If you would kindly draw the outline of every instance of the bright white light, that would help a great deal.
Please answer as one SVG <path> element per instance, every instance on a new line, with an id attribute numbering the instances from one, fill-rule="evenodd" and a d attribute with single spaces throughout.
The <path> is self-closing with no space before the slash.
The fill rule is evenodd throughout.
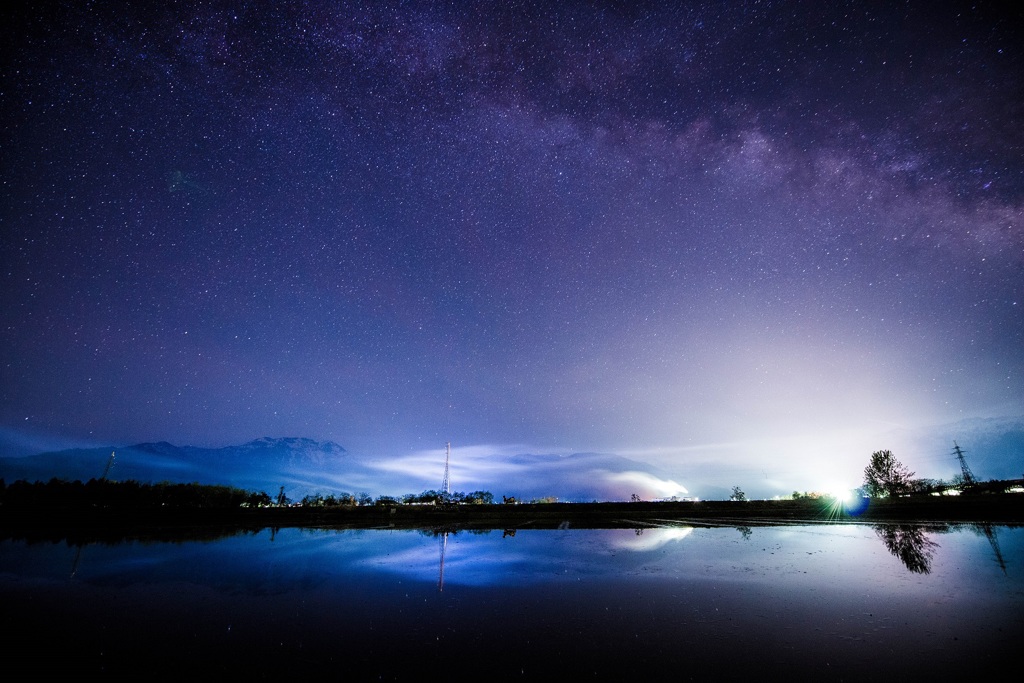
<path id="1" fill-rule="evenodd" d="M 830 497 L 832 497 L 837 503 L 848 503 L 852 501 L 854 497 L 853 491 L 847 487 L 837 486 L 831 486 L 824 489 Z"/>

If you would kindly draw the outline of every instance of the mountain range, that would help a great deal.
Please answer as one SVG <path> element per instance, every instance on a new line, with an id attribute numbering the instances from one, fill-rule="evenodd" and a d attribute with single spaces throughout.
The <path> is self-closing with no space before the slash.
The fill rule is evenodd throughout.
<path id="1" fill-rule="evenodd" d="M 7 481 L 60 479 L 85 481 L 106 475 L 113 480 L 192 482 L 227 485 L 275 494 L 282 485 L 293 500 L 310 493 L 368 493 L 372 495 L 399 495 L 440 488 L 444 471 L 444 449 L 385 459 L 354 456 L 337 443 L 301 438 L 263 438 L 239 445 L 216 448 L 177 446 L 167 442 L 142 443 L 129 446 L 63 450 L 16 458 L 0 458 L 0 476 Z M 478 447 L 453 451 L 450 468 L 453 491 L 489 490 L 498 498 L 504 495 L 525 499 L 552 497 L 562 500 L 629 500 L 633 493 L 647 500 L 687 496 L 686 489 L 653 466 L 615 455 L 584 453 L 565 455 L 528 454 L 500 455 Z"/>

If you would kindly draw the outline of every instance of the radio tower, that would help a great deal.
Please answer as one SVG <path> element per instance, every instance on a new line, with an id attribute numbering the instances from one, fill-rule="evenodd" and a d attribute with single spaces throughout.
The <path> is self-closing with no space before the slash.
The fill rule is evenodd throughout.
<path id="1" fill-rule="evenodd" d="M 450 495 L 449 461 L 450 455 L 450 442 L 446 442 L 446 456 L 444 474 L 442 486 L 442 492 L 446 497 Z"/>
<path id="2" fill-rule="evenodd" d="M 958 458 L 962 470 L 963 486 L 973 486 L 977 484 L 977 481 L 966 462 L 964 457 L 964 453 L 954 440 L 954 455 Z"/>
<path id="3" fill-rule="evenodd" d="M 114 464 L 115 458 L 115 451 L 112 451 L 105 468 L 102 476 L 101 477 L 101 481 L 106 480 L 109 473 Z"/>
<path id="4" fill-rule="evenodd" d="M 438 587 L 439 592 L 443 592 L 444 580 L 444 570 L 445 558 L 448 536 L 448 531 L 443 531 L 439 536 L 439 543 L 440 557 Z M 445 503 L 450 502 L 450 482 L 449 471 L 450 449 L 450 442 L 446 442 L 446 454 L 444 474 L 441 493 Z"/>
<path id="5" fill-rule="evenodd" d="M 444 569 L 446 549 L 448 537 L 448 531 L 443 531 L 439 536 L 440 561 L 439 568 L 438 591 L 443 593 L 444 579 Z"/>

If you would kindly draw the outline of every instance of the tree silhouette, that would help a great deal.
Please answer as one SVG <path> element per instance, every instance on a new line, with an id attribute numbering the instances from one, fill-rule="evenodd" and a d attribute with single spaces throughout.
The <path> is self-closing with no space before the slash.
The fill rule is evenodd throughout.
<path id="1" fill-rule="evenodd" d="M 864 488 L 869 497 L 875 497 L 896 496 L 910 491 L 912 478 L 914 474 L 895 458 L 890 450 L 873 452 L 870 463 L 864 470 L 865 483 Z"/>
<path id="2" fill-rule="evenodd" d="M 466 494 L 465 503 L 472 504 L 478 504 L 489 505 L 494 503 L 494 497 L 492 493 L 488 491 L 479 490 Z"/>

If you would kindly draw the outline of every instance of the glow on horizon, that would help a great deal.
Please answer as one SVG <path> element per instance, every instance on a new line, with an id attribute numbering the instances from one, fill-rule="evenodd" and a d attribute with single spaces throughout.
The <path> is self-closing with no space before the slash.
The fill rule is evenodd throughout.
<path id="1" fill-rule="evenodd" d="M 647 495 L 741 486 L 752 496 L 812 489 L 825 481 L 858 482 L 871 451 L 890 448 L 920 476 L 949 476 L 943 442 L 968 420 L 1024 418 L 1023 191 L 1019 111 L 1022 24 L 944 4 L 920 13 L 898 3 L 874 3 L 853 21 L 839 4 L 786 2 L 736 11 L 729 3 L 659 3 L 610 12 L 586 3 L 538 3 L 526 12 L 427 3 L 413 14 L 370 0 L 351 6 L 285 4 L 238 21 L 229 7 L 185 5 L 126 17 L 116 5 L 102 2 L 86 13 L 54 13 L 34 4 L 10 17 L 5 109 L 18 124 L 0 132 L 6 167 L 36 171 L 7 174 L 1 203 L 0 336 L 0 455 L 23 452 L 49 434 L 63 442 L 239 444 L 267 434 L 329 439 L 372 461 L 379 480 L 435 488 L 436 443 L 472 444 L 452 460 L 453 481 L 517 481 L 519 454 L 615 453 L 664 470 L 654 481 L 601 481 L 602 486 L 647 486 Z M 1013 443 L 992 455 L 997 471 L 1017 471 Z M 868 43 L 877 59 L 859 59 Z"/>

